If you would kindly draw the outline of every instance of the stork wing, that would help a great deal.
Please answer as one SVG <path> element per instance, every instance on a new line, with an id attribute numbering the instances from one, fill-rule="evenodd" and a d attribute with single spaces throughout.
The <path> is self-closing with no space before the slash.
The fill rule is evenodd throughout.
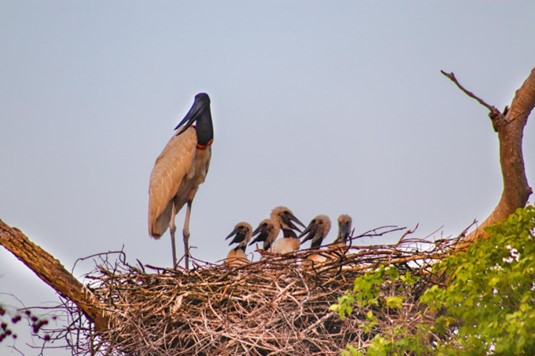
<path id="1" fill-rule="evenodd" d="M 158 238 L 164 233 L 169 226 L 171 215 L 172 201 L 176 195 L 183 180 L 192 166 L 195 154 L 197 139 L 196 130 L 191 127 L 178 136 L 174 135 L 170 140 L 156 161 L 150 177 L 149 198 L 149 234 L 154 237 Z"/>

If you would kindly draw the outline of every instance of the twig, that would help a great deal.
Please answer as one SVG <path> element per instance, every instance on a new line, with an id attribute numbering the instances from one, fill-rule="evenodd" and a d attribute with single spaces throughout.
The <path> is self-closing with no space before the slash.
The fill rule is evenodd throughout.
<path id="1" fill-rule="evenodd" d="M 458 81 L 455 76 L 453 72 L 448 73 L 442 70 L 440 72 L 449 79 L 462 91 L 467 95 L 472 98 L 476 100 L 479 104 L 485 107 L 489 110 L 489 117 L 493 123 L 493 127 L 496 132 L 498 131 L 496 125 L 502 122 L 507 123 L 507 118 L 506 120 L 505 115 L 509 109 L 506 106 L 504 113 L 500 112 L 495 106 L 490 105 L 470 91 L 464 88 Z"/>

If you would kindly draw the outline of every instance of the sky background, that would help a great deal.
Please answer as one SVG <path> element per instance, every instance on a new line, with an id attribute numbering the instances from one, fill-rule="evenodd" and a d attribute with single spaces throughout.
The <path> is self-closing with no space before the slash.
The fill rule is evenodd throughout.
<path id="1" fill-rule="evenodd" d="M 453 71 L 466 87 L 502 110 L 535 65 L 535 3 L 526 1 L 331 1 L 12 1 L 0 0 L 0 219 L 18 228 L 71 269 L 78 258 L 123 248 L 129 261 L 169 267 L 172 258 L 168 233 L 159 242 L 149 238 L 147 230 L 148 182 L 154 161 L 193 102 L 194 94 L 203 91 L 211 96 L 215 135 L 209 175 L 194 200 L 190 228 L 194 256 L 213 263 L 224 258 L 229 249 L 224 239 L 236 223 L 245 219 L 255 227 L 277 205 L 287 205 L 306 225 L 316 214 L 327 214 L 335 224 L 326 242 L 335 239 L 337 215 L 345 213 L 352 215 L 357 234 L 382 225 L 419 226 L 416 236 L 455 236 L 475 219 L 481 221 L 492 211 L 502 191 L 496 137 L 484 108 L 463 94 L 438 71 Z M 0 248 L 0 303 L 14 307 L 53 305 L 58 300 L 53 291 L 4 249 Z M 524 147 L 528 179 L 535 180 L 535 124 L 527 122 Z M 24 346 L 26 329 L 21 329 L 16 346 L 26 354 L 40 353 Z M 75 274 L 80 277 L 94 266 L 91 261 L 76 265 Z M 5 343 L 0 344 L 0 354 L 20 354 Z M 400 235 L 365 242 L 390 244 Z M 175 218 L 180 232 L 184 213 Z M 45 355 L 70 353 L 47 350 Z"/>

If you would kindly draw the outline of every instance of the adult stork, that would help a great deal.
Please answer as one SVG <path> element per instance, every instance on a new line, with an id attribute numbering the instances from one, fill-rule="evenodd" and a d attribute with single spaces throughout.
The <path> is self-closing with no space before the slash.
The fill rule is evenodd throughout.
<path id="1" fill-rule="evenodd" d="M 213 130 L 210 106 L 210 97 L 205 93 L 200 93 L 195 96 L 194 103 L 184 118 L 176 127 L 177 133 L 173 135 L 157 159 L 150 177 L 148 226 L 150 236 L 158 240 L 169 227 L 171 238 L 172 247 L 173 269 L 177 266 L 175 235 L 176 228 L 175 217 L 186 203 L 187 207 L 183 231 L 185 262 L 186 269 L 189 269 L 189 239 L 190 235 L 189 226 L 192 202 L 200 184 L 204 182 L 207 174 L 211 156 L 211 147 L 213 140 Z"/>

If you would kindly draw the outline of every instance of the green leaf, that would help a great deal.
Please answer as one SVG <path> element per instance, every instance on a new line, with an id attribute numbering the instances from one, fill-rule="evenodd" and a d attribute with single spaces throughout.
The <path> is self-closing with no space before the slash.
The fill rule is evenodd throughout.
<path id="1" fill-rule="evenodd" d="M 395 296 L 385 297 L 386 305 L 387 307 L 391 309 L 401 309 L 403 304 L 403 299 L 404 298 Z"/>

